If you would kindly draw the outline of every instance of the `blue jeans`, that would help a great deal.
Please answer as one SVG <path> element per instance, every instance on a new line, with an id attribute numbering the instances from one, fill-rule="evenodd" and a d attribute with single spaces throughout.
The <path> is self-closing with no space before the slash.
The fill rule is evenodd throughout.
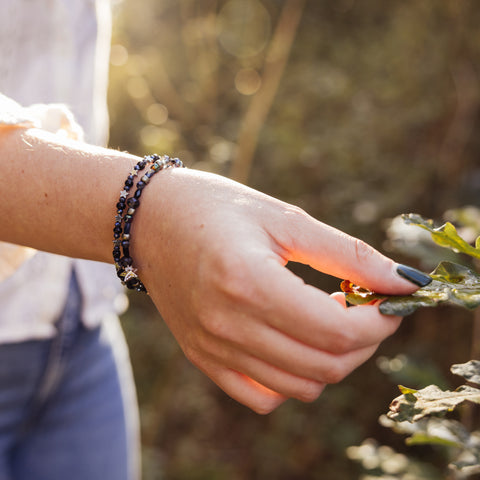
<path id="1" fill-rule="evenodd" d="M 79 289 L 73 274 L 69 298 L 63 314 L 57 323 L 58 335 L 51 340 L 5 344 L 0 346 L 0 480 L 132 480 L 138 478 L 139 464 L 138 419 L 135 393 L 127 350 L 117 319 L 108 320 L 98 329 L 88 330 L 80 323 L 79 314 L 81 299 Z"/>

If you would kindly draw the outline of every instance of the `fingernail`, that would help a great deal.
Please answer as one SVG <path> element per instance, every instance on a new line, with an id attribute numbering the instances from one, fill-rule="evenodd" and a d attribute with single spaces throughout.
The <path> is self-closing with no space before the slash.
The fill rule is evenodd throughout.
<path id="1" fill-rule="evenodd" d="M 423 287 L 429 284 L 433 280 L 430 276 L 414 268 L 404 265 L 400 264 L 397 268 L 397 272 L 400 276 L 414 284 L 420 287 Z"/>

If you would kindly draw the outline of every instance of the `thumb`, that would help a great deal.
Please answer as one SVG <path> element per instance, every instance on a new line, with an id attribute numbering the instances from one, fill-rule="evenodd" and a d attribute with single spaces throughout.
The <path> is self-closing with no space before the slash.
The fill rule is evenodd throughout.
<path id="1" fill-rule="evenodd" d="M 283 249 L 287 252 L 286 260 L 307 264 L 319 271 L 344 279 L 348 279 L 354 283 L 380 293 L 391 294 L 408 294 L 429 283 L 432 279 L 423 272 L 404 265 L 399 265 L 366 243 L 339 230 L 325 224 L 313 218 L 301 210 L 295 210 L 295 214 L 289 216 L 289 221 L 283 224 L 286 230 L 279 241 L 278 236 L 273 235 Z"/>

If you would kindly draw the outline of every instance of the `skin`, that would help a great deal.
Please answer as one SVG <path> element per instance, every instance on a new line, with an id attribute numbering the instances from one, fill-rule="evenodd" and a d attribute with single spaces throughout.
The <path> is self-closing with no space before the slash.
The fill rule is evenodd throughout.
<path id="1" fill-rule="evenodd" d="M 396 264 L 363 242 L 318 221 L 298 208 L 219 176 L 188 169 L 169 169 L 156 175 L 144 191 L 132 228 L 132 255 L 139 274 L 151 297 L 188 359 L 234 399 L 261 414 L 269 413 L 290 397 L 309 402 L 320 396 L 326 384 L 338 382 L 370 357 L 381 342 L 398 328 L 401 318 L 382 316 L 374 305 L 346 309 L 341 293 L 330 295 L 305 283 L 284 267 L 290 261 L 305 263 L 320 271 L 386 294 L 409 294 L 417 288 L 396 274 Z M 118 196 L 127 174 L 140 158 L 120 152 L 63 140 L 38 130 L 13 128 L 0 130 L 3 188 L 4 216 L 0 239 L 6 241 L 60 254 L 112 263 L 112 230 Z"/>

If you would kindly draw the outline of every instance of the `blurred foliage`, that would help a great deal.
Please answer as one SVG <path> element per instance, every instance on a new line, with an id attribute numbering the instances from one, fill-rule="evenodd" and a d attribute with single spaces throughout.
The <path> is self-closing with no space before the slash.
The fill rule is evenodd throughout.
<path id="1" fill-rule="evenodd" d="M 405 455 L 397 452 L 388 446 L 380 445 L 374 439 L 367 439 L 360 445 L 347 448 L 347 454 L 349 458 L 362 464 L 362 466 L 367 473 L 359 477 L 359 480 L 444 480 L 443 474 L 428 464 L 420 461 L 413 461 Z"/>
<path id="2" fill-rule="evenodd" d="M 361 463 L 367 474 L 361 478 L 404 479 L 426 478 L 439 480 L 446 478 L 459 479 L 470 479 L 475 475 L 480 474 L 480 430 L 471 431 L 460 421 L 445 417 L 446 413 L 460 410 L 466 402 L 480 404 L 480 391 L 478 387 L 480 380 L 480 361 L 473 360 L 466 363 L 452 366 L 451 373 L 462 376 L 470 383 L 475 383 L 476 387 L 465 384 L 452 391 L 442 389 L 435 385 L 430 385 L 420 390 L 399 386 L 402 395 L 393 400 L 387 414 L 380 417 L 380 423 L 398 433 L 407 435 L 406 444 L 411 446 L 430 445 L 443 450 L 446 459 L 443 471 L 436 471 L 423 462 L 412 461 L 405 455 L 396 453 L 391 447 L 381 446 L 370 438 L 359 445 L 347 448 L 347 454 L 351 459 Z"/>
<path id="3" fill-rule="evenodd" d="M 383 220 L 412 210 L 436 219 L 446 210 L 477 203 L 480 196 L 480 140 L 479 131 L 480 4 L 474 0 L 339 1 L 271 0 L 126 0 L 115 4 L 109 100 L 111 117 L 110 145 L 141 155 L 155 151 L 180 156 L 188 166 L 231 176 L 265 192 L 300 206 L 316 217 L 386 250 L 396 242 L 384 243 Z M 396 388 L 371 361 L 338 385 L 329 387 L 316 403 L 305 405 L 290 401 L 268 417 L 260 417 L 233 402 L 188 364 L 148 301 L 134 295 L 131 308 L 123 320 L 131 350 L 142 412 L 145 479 L 229 479 L 329 480 L 359 478 L 359 467 L 345 458 L 345 448 L 372 436 L 400 451 L 408 448 L 377 423 L 378 415 L 393 396 Z M 388 359 L 402 353 L 415 364 L 433 365 L 440 371 L 480 354 L 480 332 L 470 313 L 444 307 L 419 311 L 405 321 L 397 334 L 382 345 L 379 355 Z M 330 291 L 338 287 L 338 281 L 296 264 L 291 268 L 308 282 Z M 414 452 L 420 462 L 442 463 L 439 452 L 426 447 Z M 398 261 L 421 263 L 408 258 L 409 249 L 393 254 Z"/>
<path id="4" fill-rule="evenodd" d="M 428 445 L 443 448 L 446 461 L 442 472 L 424 474 L 418 467 L 431 466 L 397 453 L 389 447 L 380 446 L 369 438 L 360 445 L 347 448 L 346 453 L 353 460 L 359 462 L 367 473 L 362 479 L 381 478 L 385 480 L 394 479 L 425 478 L 438 479 L 442 478 L 465 479 L 480 474 L 480 430 L 470 430 L 463 424 L 472 423 L 464 418 L 464 422 L 444 417 L 448 412 L 457 411 L 467 403 L 480 404 L 480 360 L 471 360 L 466 363 L 453 365 L 450 370 L 453 374 L 462 376 L 468 383 L 457 388 L 453 391 L 431 384 L 421 389 L 399 386 L 402 395 L 391 401 L 388 414 L 380 417 L 380 423 L 398 433 L 409 435 L 405 441 L 407 445 Z M 387 315 L 391 310 L 400 315 L 407 315 L 421 306 L 434 306 L 438 301 L 443 302 L 442 295 L 449 302 L 472 309 L 478 306 L 478 275 L 475 271 L 457 263 L 442 261 L 431 274 L 432 283 L 408 297 L 390 297 L 381 303 L 380 310 Z M 446 216 L 457 222 L 458 228 L 475 246 L 462 237 L 452 223 L 448 222 L 436 228 L 433 220 L 428 220 L 416 214 L 402 215 L 403 224 L 419 227 L 429 232 L 431 242 L 468 259 L 470 264 L 478 263 L 480 244 L 480 209 L 471 207 L 447 211 Z M 356 305 L 383 298 L 377 294 L 353 285 L 345 280 L 341 285 L 348 303 Z M 401 354 L 392 359 L 380 357 L 376 363 L 386 374 L 397 374 L 405 371 L 410 362 L 407 356 Z M 426 242 L 424 237 L 409 236 L 408 243 L 416 253 L 422 252 Z M 393 233 L 396 239 L 401 239 L 401 230 L 396 226 Z M 469 405 L 469 415 L 473 413 L 473 406 Z M 479 354 L 474 345 L 473 353 Z M 478 329 L 478 316 L 475 323 Z M 394 218 L 392 224 L 398 225 Z"/>

